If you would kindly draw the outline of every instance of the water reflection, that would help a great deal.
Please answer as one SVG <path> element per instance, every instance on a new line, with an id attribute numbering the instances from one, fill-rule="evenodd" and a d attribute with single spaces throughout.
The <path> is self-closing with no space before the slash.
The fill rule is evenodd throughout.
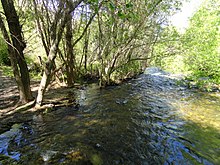
<path id="1" fill-rule="evenodd" d="M 18 164 L 91 164 L 97 165 L 102 164 L 126 164 L 124 165 L 149 164 L 219 164 L 220 147 L 219 118 L 219 99 L 214 99 L 210 96 L 199 93 L 194 93 L 183 87 L 177 86 L 168 74 L 162 72 L 157 74 L 148 74 L 140 76 L 139 78 L 121 86 L 100 90 L 96 85 L 92 85 L 76 92 L 77 98 L 76 102 L 80 105 L 78 109 L 68 107 L 58 108 L 49 113 L 39 114 L 34 116 L 32 121 L 28 123 L 30 128 L 29 130 L 34 130 L 29 134 L 25 134 L 25 138 L 27 143 L 23 143 L 22 147 L 14 147 L 12 151 L 19 153 Z M 199 119 L 201 115 L 205 115 L 205 120 Z M 4 150 L 4 145 L 0 145 L 0 149 Z M 23 133 L 18 138 L 22 140 Z M 213 122 L 217 124 L 204 124 Z M 3 154 L 9 151 L 7 148 Z M 197 122 L 201 120 L 206 122 Z M 19 126 L 18 131 L 22 129 Z M 193 111 L 193 114 L 188 113 Z"/>
<path id="2" fill-rule="evenodd" d="M 0 135 L 0 153 L 10 157 L 16 160 L 19 160 L 20 158 L 20 153 L 18 152 L 14 151 L 14 150 L 9 148 L 13 148 L 13 144 L 14 146 L 19 145 L 21 139 L 21 135 L 22 133 L 19 128 L 22 126 L 18 124 L 14 124 L 16 125 L 13 125 L 11 129 L 8 131 Z M 9 150 L 11 150 L 13 151 L 11 151 Z"/>

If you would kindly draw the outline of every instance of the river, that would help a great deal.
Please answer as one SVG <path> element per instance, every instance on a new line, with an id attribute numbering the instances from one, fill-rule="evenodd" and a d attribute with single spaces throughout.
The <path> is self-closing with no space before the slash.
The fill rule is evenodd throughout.
<path id="1" fill-rule="evenodd" d="M 91 84 L 80 90 L 73 90 L 73 97 L 77 97 L 78 108 L 65 107 L 57 108 L 41 113 L 35 114 L 32 119 L 21 123 L 14 124 L 10 130 L 0 134 L 0 165 L 9 164 L 65 164 L 124 165 L 143 165 L 196 164 L 215 165 L 220 164 L 220 95 L 218 92 L 208 93 L 190 89 L 184 86 L 178 85 L 178 78 L 162 71 L 156 68 L 150 68 L 137 78 L 119 86 L 110 87 L 100 90 L 96 84 Z"/>

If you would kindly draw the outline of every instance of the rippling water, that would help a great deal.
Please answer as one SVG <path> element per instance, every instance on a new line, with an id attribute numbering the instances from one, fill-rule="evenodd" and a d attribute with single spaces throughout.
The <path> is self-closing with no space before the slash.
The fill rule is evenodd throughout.
<path id="1" fill-rule="evenodd" d="M 7 164 L 11 162 L 19 164 L 92 164 L 96 165 L 103 164 L 145 165 L 156 164 L 220 164 L 220 97 L 218 93 L 200 93 L 195 91 L 191 91 L 184 87 L 176 85 L 176 81 L 170 75 L 158 70 L 148 71 L 136 79 L 120 86 L 99 90 L 96 85 L 90 85 L 83 89 L 75 92 L 79 105 L 78 109 L 65 107 L 54 110 L 48 113 L 42 113 L 35 115 L 31 121 L 15 125 L 8 131 L 0 135 L 0 153 L 6 156 L 0 156 L 0 164 Z"/>

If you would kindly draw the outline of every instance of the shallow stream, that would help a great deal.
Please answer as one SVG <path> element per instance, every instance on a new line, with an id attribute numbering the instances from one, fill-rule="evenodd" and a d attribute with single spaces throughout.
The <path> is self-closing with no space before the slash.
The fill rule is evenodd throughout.
<path id="1" fill-rule="evenodd" d="M 124 165 L 187 164 L 203 164 L 207 165 L 216 164 L 220 164 L 220 93 L 202 93 L 194 90 L 190 90 L 183 86 L 177 85 L 179 79 L 155 68 L 151 68 L 137 78 L 122 85 L 101 90 L 94 84 L 85 87 L 85 89 L 74 91 L 79 107 L 75 108 L 66 107 L 58 108 L 34 115 L 32 119 L 22 123 L 18 123 L 13 125 L 10 130 L 0 134 L 0 165 L 9 164 L 65 164 Z"/>

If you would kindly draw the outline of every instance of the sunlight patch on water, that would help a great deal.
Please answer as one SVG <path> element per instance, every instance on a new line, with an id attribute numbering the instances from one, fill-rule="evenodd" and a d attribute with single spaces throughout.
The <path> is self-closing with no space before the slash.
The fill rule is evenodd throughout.
<path id="1" fill-rule="evenodd" d="M 214 97 L 217 95 L 211 94 L 210 95 L 206 93 L 204 94 L 199 94 L 198 96 L 190 97 L 187 99 L 182 100 L 181 102 L 176 103 L 172 104 L 179 109 L 182 114 L 184 119 L 191 121 L 198 124 L 203 128 L 212 127 L 219 131 L 220 131 L 220 98 Z"/>
<path id="2" fill-rule="evenodd" d="M 56 153 L 58 152 L 54 151 L 47 150 L 46 152 L 41 154 L 43 161 L 47 162 L 48 161 L 50 160 L 53 155 L 58 154 Z"/>

